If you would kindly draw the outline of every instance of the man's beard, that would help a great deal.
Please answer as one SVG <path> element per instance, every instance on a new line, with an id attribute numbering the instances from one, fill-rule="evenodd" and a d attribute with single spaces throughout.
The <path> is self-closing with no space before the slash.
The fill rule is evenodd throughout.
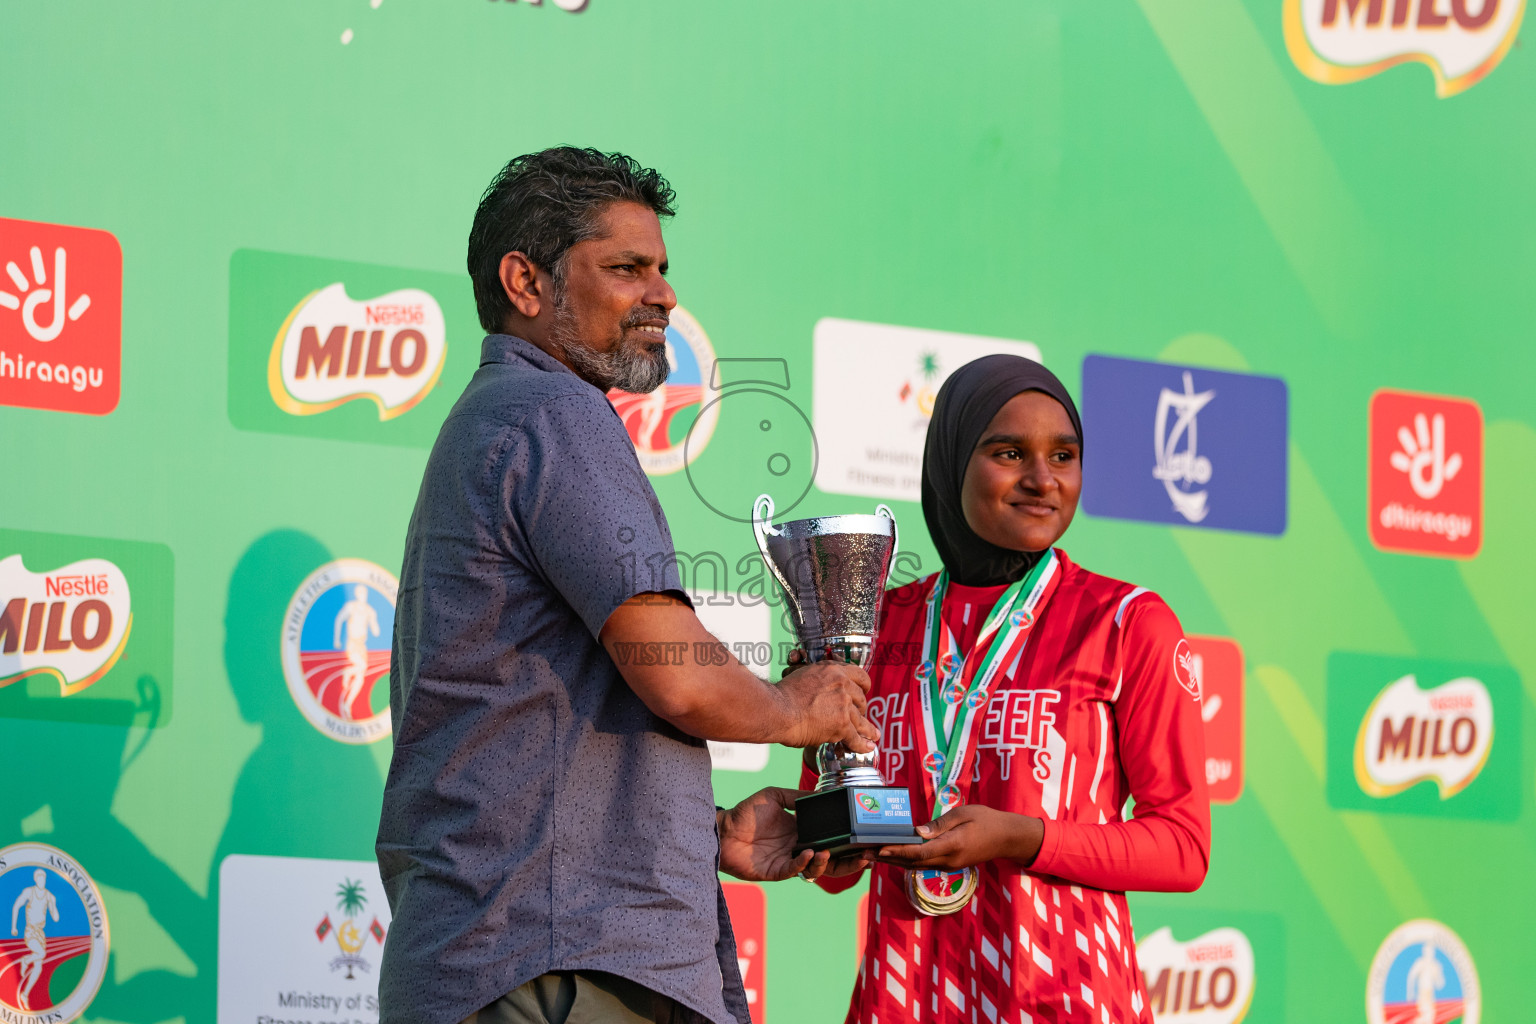
<path id="1" fill-rule="evenodd" d="M 550 337 L 560 355 L 577 375 L 605 392 L 614 389 L 636 394 L 650 393 L 665 382 L 670 370 L 664 344 L 653 350 L 650 345 L 625 343 L 623 332 L 641 323 L 666 318 L 666 313 L 655 307 L 638 307 L 626 316 L 621 326 L 621 341 L 608 352 L 597 352 L 578 337 L 575 316 L 564 303 L 557 303 L 551 324 Z"/>

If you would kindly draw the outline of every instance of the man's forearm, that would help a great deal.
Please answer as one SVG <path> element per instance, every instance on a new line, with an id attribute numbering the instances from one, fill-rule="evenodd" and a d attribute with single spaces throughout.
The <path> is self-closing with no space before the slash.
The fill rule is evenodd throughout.
<path id="1" fill-rule="evenodd" d="M 692 666 L 671 668 L 672 677 L 661 686 L 649 687 L 650 699 L 637 688 L 653 711 L 683 731 L 703 739 L 732 742 L 779 743 L 791 741 L 799 724 L 798 715 L 778 688 L 759 679 L 733 658 L 729 664 L 722 666 Z"/>
<path id="2" fill-rule="evenodd" d="M 614 610 L 599 636 L 624 678 L 653 712 L 689 734 L 705 739 L 740 742 L 783 742 L 792 738 L 799 716 L 783 693 L 751 673 L 706 630 L 686 603 L 668 594 L 641 594 Z"/>

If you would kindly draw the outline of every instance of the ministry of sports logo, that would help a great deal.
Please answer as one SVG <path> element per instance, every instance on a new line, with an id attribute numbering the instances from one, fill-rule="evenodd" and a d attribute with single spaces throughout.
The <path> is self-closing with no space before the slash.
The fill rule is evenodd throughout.
<path id="1" fill-rule="evenodd" d="M 665 383 L 649 394 L 635 394 L 615 389 L 607 393 L 635 447 L 640 464 L 647 474 L 654 476 L 676 473 L 701 453 L 711 437 L 719 417 L 719 384 L 715 372 L 716 356 L 705 330 L 682 306 L 673 308 L 665 335 L 666 355 L 671 369 Z"/>
<path id="2" fill-rule="evenodd" d="M 375 1024 L 379 1019 L 378 980 L 382 950 L 392 921 L 376 862 L 233 854 L 225 858 L 219 866 L 217 1001 L 217 1024 L 249 1024 L 306 1021 L 343 1021 L 349 1024 Z"/>
<path id="3" fill-rule="evenodd" d="M 132 624 L 132 600 L 125 575 L 114 562 L 100 558 L 81 559 L 48 572 L 30 572 L 19 553 L 0 559 L 0 688 L 33 676 L 50 676 L 57 682 L 61 697 L 75 695 L 103 678 L 120 659 L 128 642 Z"/>
<path id="4" fill-rule="evenodd" d="M 305 296 L 289 313 L 273 340 L 268 367 L 268 385 L 273 401 L 286 412 L 302 416 L 320 414 L 352 400 L 368 399 L 377 406 L 379 420 L 389 420 L 414 408 L 433 388 L 442 372 L 446 351 L 446 331 L 442 309 L 430 294 L 418 288 L 401 289 L 370 299 L 355 300 L 349 297 L 344 283 L 337 282 Z"/>
<path id="5" fill-rule="evenodd" d="M 370 744 L 391 734 L 390 710 L 382 692 L 375 695 L 376 683 L 388 673 L 398 580 L 380 566 L 364 560 L 347 558 L 330 562 L 311 573 L 294 594 L 284 618 L 281 637 L 282 664 L 290 693 L 306 719 L 322 733 L 343 743 Z"/>
<path id="6" fill-rule="evenodd" d="M 355 979 L 355 971 L 372 971 L 372 961 L 363 954 L 370 938 L 381 947 L 388 932 L 375 913 L 371 922 L 365 927 L 358 923 L 366 913 L 369 900 L 364 883 L 350 878 L 343 878 L 336 887 L 334 908 L 337 918 L 333 923 L 331 912 L 326 912 L 315 928 L 315 935 L 322 945 L 331 939 L 340 953 L 329 962 L 332 973 L 344 970 L 347 981 Z"/>
<path id="7" fill-rule="evenodd" d="M 1434 74 L 1437 96 L 1449 97 L 1472 87 L 1495 69 L 1515 42 L 1526 0 L 1285 0 L 1282 18 L 1286 46 L 1299 71 L 1324 84 L 1344 84 L 1370 77 L 1396 65 L 1417 61 L 1427 65 Z"/>
<path id="8" fill-rule="evenodd" d="M 0 1019 L 13 1024 L 66 1024 L 80 1017 L 97 993 L 105 973 L 109 956 L 108 922 L 99 891 L 85 870 L 64 851 L 40 843 L 23 843 L 0 849 L 0 912 L 10 923 L 0 934 Z"/>
<path id="9" fill-rule="evenodd" d="M 928 425 L 938 393 L 950 373 L 970 361 L 990 354 L 1007 353 L 1042 362 L 1040 347 L 1031 342 L 907 326 L 826 317 L 818 320 L 813 328 L 813 368 L 812 409 L 816 487 L 831 493 L 919 501 L 922 457 Z"/>
<path id="10" fill-rule="evenodd" d="M 1481 1012 L 1480 984 L 1472 957 L 1458 936 L 1444 924 L 1428 919 L 1417 919 L 1399 926 L 1388 935 L 1375 955 L 1367 979 L 1366 1003 L 1368 1024 L 1479 1024 Z"/>

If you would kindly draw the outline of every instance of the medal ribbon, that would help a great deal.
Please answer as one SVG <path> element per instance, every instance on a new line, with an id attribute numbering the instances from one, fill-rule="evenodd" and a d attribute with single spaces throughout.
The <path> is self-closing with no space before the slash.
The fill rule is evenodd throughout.
<path id="1" fill-rule="evenodd" d="M 969 654 L 961 658 L 953 633 L 942 621 L 942 607 L 949 583 L 947 570 L 941 570 L 927 599 L 923 660 L 915 672 L 920 696 L 924 739 L 923 777 L 935 818 L 963 802 L 959 782 L 970 763 L 977 715 L 988 702 L 992 685 L 1001 669 L 1021 652 L 1032 628 L 1059 579 L 1059 560 L 1054 548 L 1025 577 L 1009 586 L 993 605 Z"/>

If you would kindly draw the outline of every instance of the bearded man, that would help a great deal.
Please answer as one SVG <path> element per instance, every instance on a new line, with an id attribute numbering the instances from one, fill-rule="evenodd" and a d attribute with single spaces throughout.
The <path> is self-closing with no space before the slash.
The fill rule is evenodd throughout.
<path id="1" fill-rule="evenodd" d="M 485 338 L 479 368 L 444 424 L 430 457 L 408 531 L 397 608 L 390 678 L 395 744 L 376 851 L 393 915 L 380 978 L 381 1024 L 633 1021 L 750 1024 L 717 868 L 746 879 L 769 880 L 822 873 L 827 854 L 794 856 L 793 790 L 766 789 L 726 812 L 714 806 L 706 739 L 807 745 L 840 740 L 867 751 L 878 734 L 863 716 L 869 678 L 855 666 L 826 662 L 802 668 L 774 687 L 736 663 L 628 656 L 637 651 L 714 649 L 682 588 L 667 522 L 606 392 L 651 392 L 668 374 L 664 334 L 675 301 L 659 219 L 673 214 L 674 193 L 659 174 L 620 154 L 563 147 L 516 158 L 503 169 L 482 197 L 469 238 L 468 264 Z"/>

